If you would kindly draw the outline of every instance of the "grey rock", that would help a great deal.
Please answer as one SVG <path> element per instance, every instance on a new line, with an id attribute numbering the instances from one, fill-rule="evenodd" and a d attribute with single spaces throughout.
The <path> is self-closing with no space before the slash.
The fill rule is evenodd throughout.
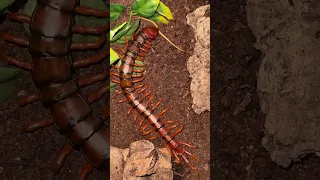
<path id="1" fill-rule="evenodd" d="M 272 160 L 284 167 L 288 167 L 292 161 L 300 160 L 306 153 L 315 153 L 320 151 L 320 125 L 319 121 L 320 117 L 320 50 L 320 41 L 315 37 L 320 27 L 320 23 L 318 17 L 320 17 L 320 1 L 316 0 L 308 0 L 294 1 L 293 5 L 286 1 L 273 1 L 247 0 L 247 4 L 246 8 L 248 24 L 252 30 L 257 40 L 256 41 L 255 47 L 263 52 L 263 57 L 261 66 L 258 75 L 258 88 L 261 108 L 263 112 L 267 114 L 265 125 L 265 136 L 262 141 L 262 145 L 270 152 Z"/>

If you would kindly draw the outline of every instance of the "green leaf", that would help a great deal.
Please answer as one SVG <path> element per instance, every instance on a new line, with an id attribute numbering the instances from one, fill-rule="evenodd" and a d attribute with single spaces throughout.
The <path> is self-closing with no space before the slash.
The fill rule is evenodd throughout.
<path id="1" fill-rule="evenodd" d="M 126 8 L 126 7 L 119 4 L 111 4 L 110 7 L 110 19 L 111 21 L 115 21 L 119 19 L 121 15 L 124 11 Z"/>
<path id="2" fill-rule="evenodd" d="M 122 44 L 126 43 L 126 39 L 130 40 L 133 34 L 134 33 L 135 33 L 140 26 L 140 20 L 137 20 L 131 27 L 126 34 L 116 41 L 116 43 Z"/>
<path id="3" fill-rule="evenodd" d="M 1 83 L 0 84 L 0 102 L 2 102 L 8 99 L 10 96 L 15 86 L 15 85 L 14 81 L 7 81 L 9 82 Z"/>
<path id="4" fill-rule="evenodd" d="M 0 3 L 0 10 L 1 12 L 14 2 L 14 0 L 1 0 Z"/>
<path id="5" fill-rule="evenodd" d="M 141 61 L 135 60 L 135 63 L 138 64 L 144 65 L 145 64 Z M 143 67 L 134 67 L 135 70 L 142 70 L 146 68 Z M 135 74 L 142 74 L 140 73 L 132 73 Z"/>
<path id="6" fill-rule="evenodd" d="M 115 87 L 118 85 L 116 83 L 112 83 L 111 81 L 110 86 L 110 94 L 113 94 L 115 90 Z"/>
<path id="7" fill-rule="evenodd" d="M 123 27 L 120 31 L 119 30 L 117 34 L 116 32 L 116 34 L 110 42 L 113 43 L 125 35 L 129 30 L 132 26 L 133 25 L 128 24 L 127 23 L 125 27 Z"/>
<path id="8" fill-rule="evenodd" d="M 119 59 L 120 59 L 120 58 L 116 52 L 111 48 L 110 49 L 110 65 L 111 65 Z"/>
<path id="9" fill-rule="evenodd" d="M 168 7 L 163 3 L 160 1 L 159 5 L 156 11 L 161 15 L 165 17 L 169 20 L 173 20 L 174 19 L 172 14 L 169 8 L 170 7 Z"/>
<path id="10" fill-rule="evenodd" d="M 12 79 L 13 79 L 19 75 L 22 71 L 22 70 L 14 68 L 0 67 L 0 83 L 3 83 Z"/>
<path id="11" fill-rule="evenodd" d="M 1 13 L 12 13 L 7 9 L 9 8 L 6 8 L 2 10 Z"/>
<path id="12" fill-rule="evenodd" d="M 118 36 L 121 37 L 117 39 L 116 37 L 114 38 L 118 40 L 116 40 L 116 43 L 122 44 L 126 43 L 126 39 L 130 40 L 132 35 L 133 35 L 133 33 L 137 31 L 137 30 L 140 26 L 140 20 L 138 20 L 134 22 L 133 25 L 129 26 L 127 30 L 122 32 L 126 32 L 120 35 L 122 36 Z"/>
<path id="13" fill-rule="evenodd" d="M 22 70 L 17 69 L 13 68 L 0 67 L 0 102 L 2 102 L 6 100 L 10 95 L 15 86 L 16 79 L 18 78 L 22 71 Z"/>
<path id="14" fill-rule="evenodd" d="M 37 0 L 28 0 L 23 10 L 23 14 L 27 15 L 31 17 L 37 5 Z M 30 32 L 30 25 L 26 23 L 23 23 L 23 25 L 25 29 L 29 34 Z"/>
<path id="15" fill-rule="evenodd" d="M 159 22 L 161 23 L 168 24 L 169 23 L 167 19 L 161 15 L 157 13 L 156 13 L 151 17 L 147 19 L 151 20 L 155 22 Z"/>
<path id="16" fill-rule="evenodd" d="M 118 25 L 111 30 L 110 33 L 110 42 L 116 41 L 114 39 L 114 37 L 121 28 L 122 30 L 123 26 L 124 26 L 128 23 L 127 22 L 123 22 L 123 23 Z"/>
<path id="17" fill-rule="evenodd" d="M 155 13 L 158 6 L 160 2 L 160 0 L 136 0 L 136 2 L 132 4 L 131 9 L 134 13 L 136 13 L 140 16 L 147 18 L 150 17 Z"/>

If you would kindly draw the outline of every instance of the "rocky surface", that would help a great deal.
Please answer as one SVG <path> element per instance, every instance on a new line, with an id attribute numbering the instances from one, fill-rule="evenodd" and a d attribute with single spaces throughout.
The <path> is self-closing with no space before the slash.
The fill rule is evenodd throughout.
<path id="1" fill-rule="evenodd" d="M 210 110 L 210 19 L 209 14 L 210 8 L 209 4 L 198 8 L 194 11 L 186 16 L 188 24 L 193 27 L 195 35 L 196 42 L 193 54 L 188 58 L 187 67 L 189 72 L 192 79 L 190 88 L 193 101 L 193 105 L 192 107 L 197 114 L 199 114 L 207 110 Z"/>
<path id="2" fill-rule="evenodd" d="M 284 167 L 288 167 L 292 161 L 298 160 L 308 153 L 315 153 L 320 151 L 320 143 L 319 139 L 320 135 L 320 62 L 320 42 L 317 33 L 320 28 L 320 2 L 315 0 L 289 1 L 273 1 L 247 0 L 247 4 L 246 8 L 249 26 L 252 30 L 256 38 L 255 47 L 262 51 L 264 55 L 258 75 L 258 88 L 261 107 L 262 111 L 267 114 L 265 125 L 265 135 L 262 141 L 262 145 L 270 152 L 272 160 Z"/>
<path id="3" fill-rule="evenodd" d="M 111 168 L 110 170 L 111 174 L 110 178 L 113 180 L 155 180 L 164 179 L 169 180 L 173 179 L 173 175 L 171 161 L 171 157 L 169 153 L 165 148 L 161 149 L 155 149 L 154 145 L 150 141 L 142 140 L 131 143 L 130 148 L 122 149 L 111 147 L 111 163 L 110 161 Z"/>

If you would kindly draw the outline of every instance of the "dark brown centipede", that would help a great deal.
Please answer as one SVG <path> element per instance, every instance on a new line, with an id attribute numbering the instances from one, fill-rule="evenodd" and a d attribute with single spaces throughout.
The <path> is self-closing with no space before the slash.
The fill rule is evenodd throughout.
<path id="1" fill-rule="evenodd" d="M 153 132 L 158 134 L 148 139 L 148 140 L 152 140 L 159 137 L 163 139 L 170 154 L 174 156 L 179 163 L 182 164 L 181 157 L 185 163 L 198 175 L 196 168 L 192 166 L 187 157 L 187 155 L 198 161 L 200 160 L 196 156 L 185 150 L 183 145 L 192 148 L 196 148 L 196 147 L 184 142 L 179 141 L 175 139 L 175 136 L 182 131 L 184 127 L 183 125 L 174 132 L 172 134 L 171 130 L 179 126 L 180 122 L 169 120 L 163 122 L 161 119 L 163 115 L 168 109 L 168 108 L 164 110 L 157 115 L 155 111 L 162 101 L 161 99 L 152 107 L 148 106 L 155 97 L 155 95 L 151 96 L 147 102 L 143 102 L 153 92 L 148 92 L 141 96 L 149 87 L 148 85 L 137 85 L 135 84 L 142 81 L 144 77 L 134 75 L 133 73 L 142 73 L 142 71 L 135 70 L 136 65 L 134 60 L 140 60 L 144 56 L 143 52 L 147 52 L 150 48 L 151 42 L 155 40 L 158 35 L 158 29 L 155 27 L 146 27 L 136 35 L 133 36 L 130 42 L 127 41 L 127 48 L 122 58 L 121 56 L 121 63 L 120 67 L 115 67 L 119 69 L 119 73 L 112 72 L 112 74 L 120 78 L 120 81 L 112 80 L 114 82 L 120 84 L 122 92 L 117 92 L 117 94 L 123 94 L 126 98 L 120 101 L 121 102 L 127 101 L 131 106 L 128 112 L 129 115 L 133 109 L 136 109 L 137 113 L 134 118 L 134 123 L 140 122 L 139 123 L 138 129 L 142 136 L 146 136 Z M 139 116 L 142 116 L 142 120 L 138 121 Z"/>
<path id="2" fill-rule="evenodd" d="M 109 24 L 102 27 L 89 27 L 74 25 L 74 14 L 95 16 L 101 18 L 109 18 L 109 13 L 96 9 L 80 6 L 78 0 L 63 1 L 61 0 L 38 0 L 38 3 L 33 13 L 32 17 L 17 13 L 11 13 L 6 17 L 10 20 L 30 24 L 30 31 L 31 35 L 28 39 L 1 32 L 0 36 L 2 40 L 0 44 L 1 57 L 6 62 L 19 68 L 31 71 L 33 81 L 38 89 L 38 93 L 23 98 L 19 101 L 19 105 L 25 105 L 36 101 L 41 100 L 43 106 L 49 109 L 51 118 L 45 119 L 33 124 L 24 126 L 24 130 L 28 132 L 54 124 L 61 134 L 66 136 L 69 142 L 65 145 L 57 159 L 54 166 L 54 173 L 57 173 L 61 168 L 66 157 L 71 153 L 73 149 L 82 151 L 88 161 L 83 167 L 80 173 L 79 179 L 85 179 L 94 166 L 109 175 L 110 141 L 110 130 L 104 125 L 104 121 L 109 120 L 109 106 L 105 110 L 106 114 L 101 117 L 91 110 L 91 104 L 96 101 L 109 92 L 109 71 L 83 78 L 77 80 L 74 74 L 74 69 L 88 66 L 88 65 L 100 62 L 109 56 L 109 43 L 106 43 L 106 32 L 109 31 Z M 13 43 L 28 48 L 32 58 L 32 63 L 11 57 L 6 54 L 6 42 Z M 100 48 L 104 44 L 103 50 L 92 57 L 75 61 L 71 55 L 71 50 L 80 50 Z M 76 43 L 71 41 L 72 33 L 100 35 L 100 39 L 95 42 L 81 43 Z M 94 83 L 98 81 L 108 81 L 106 86 L 92 93 L 87 97 L 80 92 L 80 88 Z"/>

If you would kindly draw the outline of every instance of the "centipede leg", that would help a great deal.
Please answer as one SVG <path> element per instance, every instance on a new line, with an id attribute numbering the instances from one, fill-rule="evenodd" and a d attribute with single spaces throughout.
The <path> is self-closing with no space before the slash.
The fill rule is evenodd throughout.
<path id="1" fill-rule="evenodd" d="M 110 72 L 110 75 L 117 76 L 115 77 L 120 77 L 120 74 L 116 72 Z"/>
<path id="2" fill-rule="evenodd" d="M 170 156 L 173 156 L 172 150 L 170 148 L 169 144 L 166 144 L 166 148 L 167 150 L 170 154 Z"/>
<path id="3" fill-rule="evenodd" d="M 4 41 L 17 44 L 18 45 L 26 47 L 29 47 L 29 40 L 25 38 L 21 37 L 19 37 L 6 33 L 1 33 L 0 36 Z"/>
<path id="4" fill-rule="evenodd" d="M 154 110 L 158 107 L 156 106 L 159 106 L 162 101 L 162 99 L 160 99 L 152 108 L 152 110 Z M 141 127 L 143 124 L 143 123 L 146 119 L 147 118 L 143 118 L 140 122 L 138 128 L 139 129 L 141 129 Z M 155 95 L 154 95 L 148 100 L 147 104 L 151 104 L 149 103 L 154 99 Z M 135 119 L 136 121 L 136 118 Z"/>
<path id="5" fill-rule="evenodd" d="M 145 95 L 141 97 L 141 101 L 142 101 L 153 92 L 151 91 L 145 94 Z M 132 107 L 128 110 L 127 115 L 128 117 L 134 108 Z"/>
<path id="6" fill-rule="evenodd" d="M 33 95 L 25 96 L 21 97 L 18 101 L 18 105 L 20 106 L 24 106 L 28 104 L 30 104 L 36 102 L 40 100 L 40 98 L 39 94 L 31 94 Z"/>
<path id="7" fill-rule="evenodd" d="M 86 58 L 87 59 L 82 59 L 78 60 L 73 63 L 73 68 L 80 68 L 88 66 L 88 65 L 98 63 L 102 61 L 107 57 L 109 56 L 109 50 L 108 48 L 110 47 L 107 47 L 105 48 L 94 56 Z"/>
<path id="8" fill-rule="evenodd" d="M 102 34 L 106 32 L 109 28 L 109 24 L 107 24 L 107 25 L 99 27 L 89 27 L 77 25 L 75 25 L 72 27 L 72 31 L 73 33 L 84 34 L 94 34 L 92 35 Z"/>
<path id="9" fill-rule="evenodd" d="M 9 13 L 7 16 L 8 19 L 12 21 L 14 21 L 30 24 L 31 22 L 31 17 L 20 13 Z"/>
<path id="10" fill-rule="evenodd" d="M 139 91 L 138 90 L 138 94 L 140 94 L 145 91 L 145 90 L 149 88 L 150 85 L 147 85 Z M 127 98 L 125 98 L 121 100 L 120 99 L 119 103 L 123 103 L 123 102 L 127 101 Z M 113 82 L 114 82 L 114 81 L 113 80 Z M 120 82 L 119 83 L 120 85 Z"/>
<path id="11" fill-rule="evenodd" d="M 103 112 L 102 119 L 103 120 L 105 121 L 109 119 L 110 117 L 110 106 L 108 105 L 104 110 Z"/>
<path id="12" fill-rule="evenodd" d="M 75 9 L 75 11 L 77 14 L 89 16 L 89 15 L 99 17 L 109 17 L 110 15 L 110 13 L 109 12 L 98 10 L 100 9 L 91 8 L 84 6 L 77 6 Z"/>
<path id="13" fill-rule="evenodd" d="M 146 130 L 147 127 L 151 125 L 150 121 L 149 123 L 148 121 L 147 125 L 145 125 L 140 131 L 139 129 L 139 133 L 144 132 L 142 131 Z M 167 108 L 165 109 L 159 113 L 158 118 L 159 116 L 159 118 L 163 116 L 163 114 L 169 110 L 169 108 Z"/>
<path id="14" fill-rule="evenodd" d="M 147 126 L 148 128 L 151 124 L 149 123 L 141 129 L 139 129 L 139 131 L 140 135 L 145 136 L 149 134 L 154 131 L 155 131 L 155 129 L 151 127 L 150 130 L 146 131 L 148 132 L 142 133 L 143 132 L 147 129 Z M 179 125 L 180 124 L 179 122 L 175 120 L 176 121 L 171 120 L 171 121 L 168 120 L 163 123 L 164 124 L 174 124 L 166 128 L 169 130 L 173 129 Z M 160 137 L 159 135 L 156 137 Z"/>
<path id="15" fill-rule="evenodd" d="M 142 73 L 141 74 L 146 70 L 144 68 L 142 69 L 133 69 L 132 72 L 140 74 L 138 73 Z M 118 69 L 120 68 L 120 66 L 114 65 L 113 68 Z M 138 67 L 142 67 L 144 66 L 136 66 Z"/>
<path id="16" fill-rule="evenodd" d="M 90 85 L 96 82 L 104 80 L 108 78 L 109 77 L 109 73 L 107 73 L 103 72 L 105 73 L 95 74 L 93 75 L 88 77 L 82 78 L 81 77 L 78 81 L 79 86 L 82 87 Z M 19 106 L 22 106 L 39 101 L 40 99 L 40 95 L 38 94 L 31 94 L 33 95 L 25 96 L 21 97 L 18 101 Z"/>
<path id="17" fill-rule="evenodd" d="M 142 82 L 145 78 L 143 75 L 141 78 L 134 80 L 133 79 L 133 83 L 135 83 Z"/>
<path id="18" fill-rule="evenodd" d="M 104 72 L 102 73 L 96 74 L 86 77 L 80 78 L 78 81 L 79 86 L 82 87 L 87 86 L 99 81 L 102 81 L 108 78 L 109 76 L 109 72 Z"/>
<path id="19" fill-rule="evenodd" d="M 89 104 L 91 104 L 102 98 L 103 96 L 109 92 L 110 92 L 110 85 L 106 85 L 108 86 L 105 86 L 89 94 L 88 97 Z"/>
<path id="20" fill-rule="evenodd" d="M 27 132 L 31 132 L 37 130 L 37 129 L 47 127 L 53 124 L 53 123 L 52 119 L 44 119 L 46 120 L 42 120 L 38 122 L 29 124 L 28 125 L 24 125 L 23 130 Z"/>
<path id="21" fill-rule="evenodd" d="M 151 141 L 159 137 L 160 136 L 156 135 L 149 138 L 145 138 L 150 141 Z"/>
<path id="22" fill-rule="evenodd" d="M 172 125 L 167 127 L 168 132 L 169 131 L 177 127 L 180 123 L 178 121 L 174 120 L 168 120 L 163 123 L 163 124 L 167 126 L 169 124 L 174 124 Z M 150 128 L 150 130 L 146 131 L 148 132 L 142 133 L 144 131 L 139 131 L 141 136 L 146 136 L 156 130 L 154 128 Z M 156 136 L 152 137 L 152 140 L 156 138 L 162 137 L 159 135 L 154 135 Z"/>
<path id="23" fill-rule="evenodd" d="M 148 119 L 144 117 L 140 120 L 140 122 L 138 128 L 139 129 L 141 129 L 141 127 L 145 121 L 146 120 Z M 154 95 L 152 96 L 151 96 L 149 100 L 148 100 L 146 104 L 149 105 L 151 102 L 155 97 L 155 95 Z M 136 116 L 134 118 L 134 124 L 137 122 L 139 115 L 140 114 L 136 114 Z M 153 108 L 152 110 L 154 110 Z"/>
<path id="24" fill-rule="evenodd" d="M 67 143 L 61 151 L 56 160 L 53 166 L 54 175 L 55 174 L 57 174 L 61 168 L 67 156 L 72 152 L 73 148 L 71 144 L 69 143 Z"/>
<path id="25" fill-rule="evenodd" d="M 118 84 L 120 84 L 120 81 L 112 79 L 111 78 L 111 82 Z"/>
<path id="26" fill-rule="evenodd" d="M 125 50 L 121 47 L 119 47 L 119 50 L 123 53 L 125 53 Z M 122 53 L 117 53 L 120 54 Z"/>
<path id="27" fill-rule="evenodd" d="M 0 45 L 0 51 L 1 51 L 0 55 L 3 59 L 3 60 L 9 64 L 15 65 L 15 66 L 19 68 L 28 70 L 32 70 L 32 66 L 31 63 L 25 62 L 22 60 L 10 57 L 6 54 L 6 44 L 3 40 Z"/>
<path id="28" fill-rule="evenodd" d="M 81 180 L 86 180 L 87 176 L 90 174 L 93 169 L 93 165 L 90 163 L 88 162 L 84 164 L 80 172 L 80 174 L 78 179 Z"/>
<path id="29" fill-rule="evenodd" d="M 136 85 L 135 88 L 137 90 L 145 86 L 145 84 L 138 84 L 140 85 Z M 124 93 L 120 90 L 116 90 L 115 93 L 117 95 L 123 94 Z M 130 114 L 129 111 L 128 113 Z"/>
<path id="30" fill-rule="evenodd" d="M 98 40 L 94 42 L 82 43 L 75 42 L 71 44 L 71 50 L 80 50 L 95 49 L 100 48 L 103 44 L 104 43 L 106 42 L 106 35 L 107 34 L 103 33 Z"/>

